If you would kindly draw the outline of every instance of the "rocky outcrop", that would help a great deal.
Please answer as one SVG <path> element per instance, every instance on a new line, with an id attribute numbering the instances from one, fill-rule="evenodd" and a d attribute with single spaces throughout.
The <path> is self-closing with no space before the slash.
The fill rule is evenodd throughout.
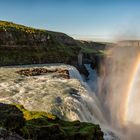
<path id="1" fill-rule="evenodd" d="M 49 73 L 53 73 L 56 74 L 52 77 L 57 77 L 58 78 L 59 77 L 67 79 L 70 79 L 69 71 L 66 69 L 56 69 L 58 68 L 54 69 L 40 68 L 30 68 L 26 69 L 23 69 L 15 72 L 21 75 L 28 76 L 34 76 L 43 75 Z"/>
<path id="2" fill-rule="evenodd" d="M 23 114 L 16 106 L 12 105 L 11 105 L 0 103 L 0 126 L 5 128 L 8 129 L 10 128 L 10 130 L 15 130 L 20 128 L 24 126 L 25 122 L 25 119 L 23 118 Z"/>
<path id="3" fill-rule="evenodd" d="M 51 114 L 43 112 L 27 111 L 23 106 L 19 105 L 12 105 L 0 103 L 0 138 L 4 140 L 6 139 L 9 140 L 21 140 L 25 139 L 40 140 L 87 140 L 103 140 L 103 133 L 100 128 L 99 125 L 95 125 L 90 123 L 86 123 L 77 121 L 71 122 L 63 121 Z"/>
<path id="4" fill-rule="evenodd" d="M 67 35 L 63 33 L 48 31 L 46 30 L 36 29 L 29 27 L 28 27 L 21 25 L 16 24 L 11 22 L 1 21 L 0 22 L 0 48 L 1 46 L 10 47 L 17 47 L 34 46 L 44 46 L 49 45 L 49 43 L 55 44 L 57 41 L 57 44 L 73 46 L 77 46 L 77 44 L 75 40 Z"/>
<path id="5" fill-rule="evenodd" d="M 6 129 L 2 127 L 0 127 L 0 140 L 26 140 L 17 134 L 13 132 L 11 132 Z"/>

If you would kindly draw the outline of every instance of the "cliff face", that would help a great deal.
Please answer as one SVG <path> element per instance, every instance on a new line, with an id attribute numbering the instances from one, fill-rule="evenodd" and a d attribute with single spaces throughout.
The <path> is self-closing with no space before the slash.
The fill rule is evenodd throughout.
<path id="1" fill-rule="evenodd" d="M 48 45 L 49 47 L 50 43 L 56 43 L 60 45 L 75 46 L 77 46 L 77 44 L 75 40 L 67 35 L 63 33 L 49 31 L 45 30 L 36 29 L 29 27 L 25 27 L 27 26 L 20 25 L 10 22 L 0 21 L 0 46 L 11 47 L 15 47 L 19 45 L 20 46 L 29 46 L 27 45 L 34 46 L 40 46 L 44 45 L 44 46 Z"/>
<path id="2" fill-rule="evenodd" d="M 66 35 L 66 34 L 48 31 L 44 30 L 40 30 L 20 25 L 19 25 L 9 22 L 0 21 L 0 65 L 11 65 L 24 64 L 45 63 L 59 63 L 59 62 L 72 64 L 70 63 L 76 63 L 78 54 L 80 49 L 81 49 L 78 45 L 74 39 Z"/>
<path id="3" fill-rule="evenodd" d="M 20 25 L 15 24 L 11 22 L 8 22 L 0 21 L 0 46 L 10 47 L 14 47 L 20 45 L 20 46 L 25 45 L 23 46 L 30 45 L 40 45 L 38 44 L 42 45 L 47 43 L 47 32 L 46 32 L 42 30 L 36 30 L 32 28 L 27 27 Z"/>

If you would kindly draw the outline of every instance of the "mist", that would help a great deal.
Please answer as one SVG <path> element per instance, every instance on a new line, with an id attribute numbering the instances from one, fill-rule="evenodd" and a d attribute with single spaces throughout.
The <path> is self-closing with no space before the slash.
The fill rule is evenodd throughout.
<path id="1" fill-rule="evenodd" d="M 140 73 L 139 69 L 140 61 L 140 51 L 139 42 L 137 41 L 120 41 L 115 45 L 107 50 L 107 54 L 103 61 L 101 65 L 100 72 L 100 77 L 98 81 L 98 93 L 97 95 L 102 105 L 104 111 L 105 117 L 108 122 L 109 127 L 113 128 L 119 136 L 118 137 L 123 140 L 130 140 L 134 139 L 136 140 L 140 138 L 140 132 L 139 134 L 140 126 L 140 120 L 138 116 L 140 116 L 140 111 L 138 111 L 140 106 L 139 101 L 139 89 L 140 81 L 138 77 Z"/>

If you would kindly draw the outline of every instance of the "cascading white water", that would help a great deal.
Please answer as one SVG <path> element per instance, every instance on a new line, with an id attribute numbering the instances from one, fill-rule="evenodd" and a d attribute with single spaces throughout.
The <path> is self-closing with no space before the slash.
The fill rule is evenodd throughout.
<path id="1" fill-rule="evenodd" d="M 56 114 L 60 117 L 64 119 L 73 120 L 79 120 L 84 121 L 97 122 L 98 124 L 98 119 L 96 118 L 102 118 L 101 120 L 104 120 L 102 116 L 100 111 L 100 110 L 96 104 L 96 99 L 93 98 L 88 92 L 85 88 L 86 86 L 87 85 L 82 82 L 82 79 L 78 71 L 74 67 L 65 65 L 60 65 L 58 66 L 48 66 L 47 67 L 52 68 L 65 68 L 69 69 L 69 74 L 70 72 L 71 79 L 55 78 L 51 75 L 45 75 L 29 77 L 21 76 L 14 72 L 18 70 L 18 69 L 22 69 L 25 67 L 17 68 L 19 67 L 13 68 L 0 68 L 0 101 L 2 102 L 6 102 L 11 103 L 11 102 L 23 104 L 27 109 L 32 110 L 38 110 L 55 113 Z M 47 66 L 41 66 L 41 67 L 45 67 Z"/>
<path id="2" fill-rule="evenodd" d="M 37 67 L 37 66 L 12 67 L 10 68 L 0 68 L 0 100 L 1 102 L 10 103 L 18 103 L 22 104 L 26 108 L 30 110 L 36 110 L 50 112 L 57 115 L 58 116 L 63 119 L 68 120 L 77 120 L 99 124 L 106 124 L 106 119 L 105 121 L 104 116 L 100 103 L 97 98 L 94 92 L 93 93 L 87 83 L 83 82 L 81 75 L 79 73 L 75 67 L 66 65 L 58 65 L 54 66 L 44 65 L 45 66 L 41 65 L 42 66 L 38 66 L 38 67 L 42 67 L 54 69 L 55 68 L 67 68 L 69 71 L 71 79 L 66 79 L 54 77 L 53 74 L 48 74 L 44 75 L 27 77 L 20 75 L 14 72 L 18 70 L 31 67 Z M 105 136 L 106 140 L 110 140 L 111 137 L 105 133 Z M 85 66 L 89 68 L 88 70 L 91 70 L 89 66 L 87 65 Z M 91 78 L 95 79 L 91 76 Z"/>
<path id="3" fill-rule="evenodd" d="M 99 97 L 98 96 L 98 81 L 100 81 L 100 77 L 98 76 L 96 71 L 93 69 L 92 69 L 90 64 L 85 64 L 85 66 L 89 73 L 88 80 L 85 82 L 87 83 L 89 87 L 92 92 L 93 95 L 96 96 L 96 104 L 98 104 L 98 106 L 100 109 L 105 120 L 104 122 L 100 122 L 99 120 L 99 122 L 103 131 L 104 131 L 104 139 L 107 140 L 118 140 L 119 138 L 118 139 L 119 134 L 114 130 L 116 129 L 111 128 L 109 125 L 107 120 L 106 119 L 106 110 L 105 112 Z"/>
<path id="4" fill-rule="evenodd" d="M 97 80 L 99 77 L 97 75 L 96 71 L 91 68 L 90 64 L 86 64 L 84 65 L 86 69 L 87 69 L 89 73 L 88 80 L 86 82 L 90 88 L 90 89 L 96 93 L 97 91 L 97 86 L 98 88 L 97 84 Z"/>

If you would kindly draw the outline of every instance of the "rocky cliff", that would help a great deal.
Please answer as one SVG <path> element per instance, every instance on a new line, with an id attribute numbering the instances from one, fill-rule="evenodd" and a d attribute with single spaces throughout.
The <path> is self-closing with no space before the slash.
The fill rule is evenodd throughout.
<path id="1" fill-rule="evenodd" d="M 11 22 L 0 21 L 0 65 L 9 65 L 24 64 L 45 63 L 57 63 L 61 62 L 66 63 L 73 63 L 72 60 L 77 60 L 77 56 L 79 52 L 80 48 L 74 39 L 62 33 L 54 32 L 43 30 L 36 29 L 20 25 L 15 24 Z"/>

